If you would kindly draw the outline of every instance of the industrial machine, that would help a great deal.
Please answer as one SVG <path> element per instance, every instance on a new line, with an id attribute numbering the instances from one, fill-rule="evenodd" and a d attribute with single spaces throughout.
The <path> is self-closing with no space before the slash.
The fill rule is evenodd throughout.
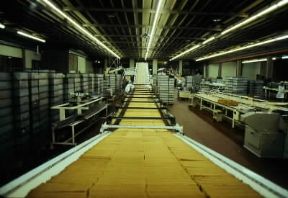
<path id="1" fill-rule="evenodd" d="M 245 124 L 245 132 L 244 147 L 259 157 L 269 157 L 280 158 L 284 157 L 285 146 L 286 147 L 285 143 L 287 136 L 287 124 L 279 113 L 265 112 L 248 112 L 250 113 L 242 114 L 241 118 Z"/>
<path id="2" fill-rule="evenodd" d="M 108 106 L 104 100 L 104 98 L 99 96 L 92 97 L 87 94 L 78 92 L 76 93 L 71 93 L 73 96 L 69 102 L 51 107 L 54 110 L 58 110 L 59 116 L 59 120 L 52 124 L 52 145 L 58 144 L 65 145 L 76 145 L 75 137 L 90 127 L 95 121 L 96 116 L 104 111 L 106 117 L 108 113 L 107 110 Z"/>

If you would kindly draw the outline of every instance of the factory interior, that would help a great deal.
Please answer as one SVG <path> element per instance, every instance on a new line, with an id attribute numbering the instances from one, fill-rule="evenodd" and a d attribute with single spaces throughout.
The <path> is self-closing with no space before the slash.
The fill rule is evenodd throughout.
<path id="1" fill-rule="evenodd" d="M 119 197 L 168 198 L 201 197 L 206 198 L 251 197 L 284 198 L 288 196 L 288 0 L 236 0 L 232 1 L 218 0 L 46 0 L 14 0 L 2 3 L 0 9 L 0 197 L 59 198 L 69 197 L 86 198 L 114 198 Z"/>

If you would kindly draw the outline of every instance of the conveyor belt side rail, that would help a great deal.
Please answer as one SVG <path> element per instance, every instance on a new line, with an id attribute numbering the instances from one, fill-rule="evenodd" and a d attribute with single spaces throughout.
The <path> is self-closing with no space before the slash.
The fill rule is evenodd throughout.
<path id="1" fill-rule="evenodd" d="M 26 197 L 29 192 L 41 184 L 46 182 L 50 180 L 53 176 L 57 175 L 67 167 L 75 161 L 79 159 L 79 157 L 98 143 L 103 139 L 109 135 L 109 133 L 104 133 L 96 136 L 76 146 L 43 164 L 23 175 L 8 183 L 0 188 L 0 196 L 7 197 L 15 197 L 19 198 Z"/>
<path id="2" fill-rule="evenodd" d="M 176 138 L 177 137 L 189 145 L 194 149 L 206 157 L 215 164 L 234 176 L 240 180 L 248 185 L 260 194 L 265 197 L 270 198 L 286 198 L 288 194 L 287 190 L 270 181 L 248 169 L 235 162 L 216 152 L 188 137 L 183 135 L 176 134 Z"/>
<path id="3" fill-rule="evenodd" d="M 142 110 L 147 109 L 156 109 L 154 110 L 159 109 L 167 109 L 167 107 L 128 107 L 116 106 L 116 108 L 123 109 L 144 109 Z"/>
<path id="4" fill-rule="evenodd" d="M 100 132 L 103 133 L 107 131 L 107 129 L 117 129 L 121 128 L 134 129 L 160 129 L 175 130 L 176 132 L 183 133 L 183 126 L 181 126 L 178 124 L 177 124 L 173 126 L 166 126 L 148 125 L 116 125 L 109 125 L 105 122 L 101 127 Z"/>

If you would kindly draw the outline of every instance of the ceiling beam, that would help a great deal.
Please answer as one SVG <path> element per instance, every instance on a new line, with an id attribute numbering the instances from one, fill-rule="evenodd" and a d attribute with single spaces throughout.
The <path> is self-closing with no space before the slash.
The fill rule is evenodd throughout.
<path id="1" fill-rule="evenodd" d="M 145 13 L 155 14 L 155 9 L 136 9 L 124 8 L 126 9 L 118 8 L 109 8 L 89 7 L 84 7 L 80 6 L 72 8 L 68 6 L 63 9 L 68 12 L 70 11 L 74 11 L 75 9 L 79 11 L 99 12 L 107 12 L 111 13 L 115 12 L 119 13 L 124 12 L 130 12 L 134 13 L 135 12 L 140 13 L 147 12 Z M 162 9 L 160 13 L 163 14 L 169 14 L 188 15 L 194 15 L 213 16 L 236 16 L 242 18 L 247 18 L 248 16 L 249 15 L 244 13 L 224 12 L 200 12 L 192 11 L 176 10 L 166 9 Z"/>
<path id="2" fill-rule="evenodd" d="M 163 26 L 158 26 L 159 29 L 173 29 L 190 30 L 199 30 L 210 31 L 221 32 L 222 30 L 221 28 L 211 27 L 212 28 L 206 27 L 199 27 L 187 26 L 189 27 L 181 26 L 172 26 L 167 25 Z M 136 28 L 150 28 L 153 26 L 149 25 L 144 25 L 140 24 L 134 25 L 119 25 L 101 24 L 95 24 L 91 23 L 97 28 L 99 27 L 102 28 Z M 87 24 L 83 24 L 84 26 L 88 26 Z"/>

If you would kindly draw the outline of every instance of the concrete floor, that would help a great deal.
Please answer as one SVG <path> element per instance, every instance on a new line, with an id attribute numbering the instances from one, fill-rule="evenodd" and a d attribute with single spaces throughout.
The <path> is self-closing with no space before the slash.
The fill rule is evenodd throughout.
<path id="1" fill-rule="evenodd" d="M 262 176 L 283 187 L 288 189 L 288 170 L 287 172 L 288 163 L 288 159 L 265 159 L 259 158 L 254 155 L 243 147 L 244 137 L 244 131 L 240 129 L 232 129 L 230 123 L 224 123 L 226 122 L 218 123 L 212 120 L 212 115 L 205 111 L 200 111 L 198 108 L 194 109 L 188 109 L 189 101 L 177 100 L 174 104 L 169 107 L 170 112 L 175 116 L 178 123 L 184 127 L 184 133 L 188 136 L 202 144 L 231 159 Z"/>

